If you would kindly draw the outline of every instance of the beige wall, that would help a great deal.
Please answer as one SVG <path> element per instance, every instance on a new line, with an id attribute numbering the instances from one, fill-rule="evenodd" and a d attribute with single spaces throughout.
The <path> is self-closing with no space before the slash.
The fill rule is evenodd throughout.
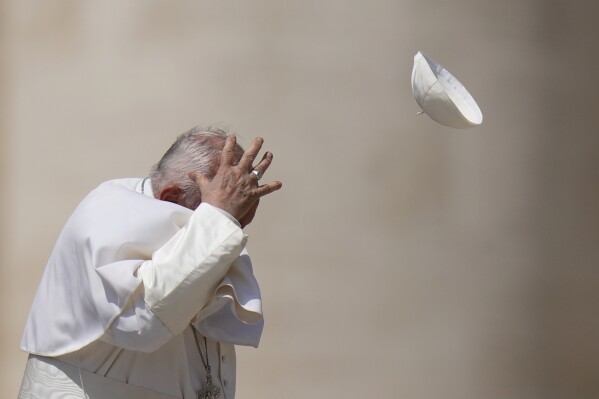
<path id="1" fill-rule="evenodd" d="M 143 176 L 178 134 L 196 124 L 220 124 L 240 134 L 245 142 L 261 134 L 276 157 L 267 177 L 284 181 L 284 190 L 263 201 L 258 218 L 250 228 L 250 247 L 262 285 L 267 323 L 260 350 L 239 349 L 238 398 L 365 397 L 527 399 L 595 398 L 599 396 L 599 270 L 598 265 L 599 213 L 599 104 L 595 71 L 599 57 L 595 39 L 599 33 L 595 19 L 599 6 L 590 1 L 415 1 L 217 1 L 2 2 L 0 51 L 1 259 L 2 370 L 0 382 L 3 397 L 16 397 L 25 358 L 18 348 L 21 331 L 46 259 L 66 218 L 86 192 L 107 178 Z M 408 83 L 415 51 L 423 50 L 446 66 L 468 87 L 485 113 L 484 125 L 466 132 L 443 128 L 418 112 Z"/>

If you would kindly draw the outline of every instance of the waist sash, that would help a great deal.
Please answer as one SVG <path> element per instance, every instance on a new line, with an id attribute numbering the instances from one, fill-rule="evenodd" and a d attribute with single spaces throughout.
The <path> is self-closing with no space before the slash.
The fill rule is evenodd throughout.
<path id="1" fill-rule="evenodd" d="M 167 395 L 112 379 L 101 376 L 60 361 L 54 358 L 30 355 L 28 359 L 18 399 L 76 398 L 87 399 L 181 399 L 173 396 Z"/>

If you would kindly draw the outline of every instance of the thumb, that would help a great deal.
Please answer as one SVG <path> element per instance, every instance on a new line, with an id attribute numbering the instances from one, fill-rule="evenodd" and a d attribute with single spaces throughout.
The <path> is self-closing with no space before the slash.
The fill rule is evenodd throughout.
<path id="1" fill-rule="evenodd" d="M 202 173 L 198 172 L 190 172 L 189 174 L 188 172 L 188 177 L 195 182 L 197 186 L 201 188 L 203 186 L 209 183 L 210 182 Z"/>

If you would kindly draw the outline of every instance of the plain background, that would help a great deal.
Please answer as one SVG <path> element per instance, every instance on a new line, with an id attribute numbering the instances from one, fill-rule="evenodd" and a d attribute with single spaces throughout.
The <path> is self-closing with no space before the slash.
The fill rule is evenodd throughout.
<path id="1" fill-rule="evenodd" d="M 249 246 L 262 287 L 267 324 L 260 348 L 238 350 L 238 398 L 305 398 L 586 399 L 599 398 L 599 86 L 596 76 L 599 60 L 597 2 L 580 0 L 457 0 L 147 1 L 24 1 L 0 1 L 0 209 L 1 213 L 0 268 L 1 353 L 0 394 L 6 398 L 16 397 L 26 357 L 17 346 L 40 276 L 60 229 L 78 202 L 96 185 L 111 178 L 144 176 L 178 134 L 198 124 L 223 126 L 240 135 L 243 144 L 260 134 L 276 158 L 265 179 L 282 179 L 285 189 L 263 200 L 256 221 L 248 228 Z M 438 61 L 464 83 L 484 111 L 483 126 L 468 130 L 445 129 L 422 114 L 412 97 L 410 79 L 413 55 L 420 49 Z"/>

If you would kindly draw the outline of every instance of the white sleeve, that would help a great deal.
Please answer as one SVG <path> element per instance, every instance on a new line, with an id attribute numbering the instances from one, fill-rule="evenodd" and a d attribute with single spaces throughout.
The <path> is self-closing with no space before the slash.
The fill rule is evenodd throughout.
<path id="1" fill-rule="evenodd" d="M 150 352 L 159 348 L 173 336 L 181 333 L 189 324 L 192 319 L 211 299 L 216 288 L 245 246 L 247 238 L 237 223 L 219 209 L 208 204 L 201 204 L 192 215 L 186 225 L 163 246 L 154 252 L 151 259 L 142 263 L 138 270 L 138 274 L 143 282 L 132 296 L 131 301 L 113 321 L 101 340 L 126 349 Z"/>

